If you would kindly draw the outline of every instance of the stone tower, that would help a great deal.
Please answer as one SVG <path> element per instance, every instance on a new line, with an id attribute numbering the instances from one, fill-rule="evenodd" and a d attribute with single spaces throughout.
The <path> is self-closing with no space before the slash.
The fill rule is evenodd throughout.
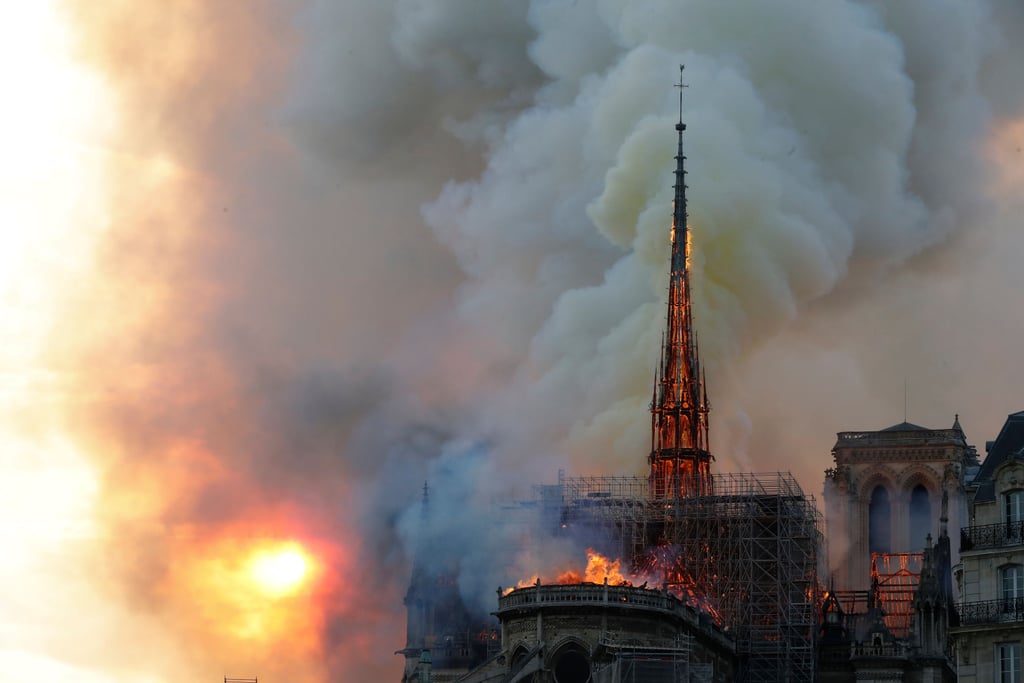
<path id="1" fill-rule="evenodd" d="M 904 422 L 879 431 L 839 432 L 833 450 L 834 466 L 826 471 L 824 492 L 830 565 L 837 590 L 863 590 L 870 584 L 871 553 L 898 553 L 919 552 L 924 549 L 927 536 L 938 537 L 941 500 L 948 495 L 949 521 L 955 530 L 966 523 L 965 479 L 969 468 L 978 466 L 976 451 L 967 443 L 957 417 L 950 429 L 931 429 Z M 955 547 L 952 562 L 957 563 Z"/>
<path id="2" fill-rule="evenodd" d="M 404 601 L 407 612 L 407 634 L 405 647 L 395 653 L 405 657 L 405 667 L 401 683 L 418 683 L 426 678 L 435 683 L 454 681 L 486 656 L 489 642 L 486 624 L 474 619 L 464 606 L 456 581 L 457 569 L 439 555 L 438 548 L 432 547 L 429 520 L 429 490 L 424 483 L 419 537 L 415 552 L 412 575 Z"/>

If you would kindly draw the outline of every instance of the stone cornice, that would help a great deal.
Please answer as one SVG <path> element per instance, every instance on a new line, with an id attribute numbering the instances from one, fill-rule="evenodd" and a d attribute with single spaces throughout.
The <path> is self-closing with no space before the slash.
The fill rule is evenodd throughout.
<path id="1" fill-rule="evenodd" d="M 833 450 L 835 461 L 838 465 L 866 464 L 882 462 L 938 462 L 945 463 L 962 461 L 964 453 L 962 449 L 951 447 L 905 448 L 846 448 Z"/>

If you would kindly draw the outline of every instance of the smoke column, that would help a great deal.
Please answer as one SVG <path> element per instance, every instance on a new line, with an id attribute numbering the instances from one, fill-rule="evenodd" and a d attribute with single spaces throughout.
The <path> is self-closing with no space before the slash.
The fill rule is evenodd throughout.
<path id="1" fill-rule="evenodd" d="M 151 7 L 112 0 L 55 9 L 70 60 L 92 85 L 76 100 L 49 102 L 25 81 L 23 117 L 4 125 L 12 145 L 32 129 L 30 159 L 71 158 L 89 172 L 81 177 L 39 174 L 88 191 L 31 196 L 29 217 L 60 209 L 60 227 L 3 295 L 13 304 L 2 329 L 28 345 L 0 356 L 9 407 L 0 434 L 14 455 L 3 471 L 25 520 L 58 515 L 45 529 L 11 523 L 19 560 L 7 576 L 0 667 L 25 679 L 128 681 L 258 675 L 263 680 L 398 680 L 405 632 L 401 600 L 418 534 L 429 533 L 439 556 L 458 559 L 466 601 L 487 608 L 496 584 L 510 581 L 502 553 L 513 532 L 492 533 L 493 501 L 554 480 L 559 466 L 578 473 L 641 473 L 650 443 L 647 407 L 664 313 L 678 64 L 686 64 L 685 120 L 697 327 L 713 405 L 711 431 L 717 471 L 792 469 L 809 492 L 817 492 L 836 430 L 884 427 L 902 420 L 903 378 L 908 378 L 910 421 L 943 428 L 956 412 L 975 443 L 988 439 L 1019 404 L 1018 348 L 1024 322 L 1009 313 L 1021 290 L 1019 214 L 1024 135 L 1019 68 L 1024 18 L 1013 2 L 790 2 L 773 3 L 417 0 L 182 2 Z M 253 558 L 296 546 L 309 555 L 307 573 L 294 593 L 260 591 L 246 569 Z M 49 149 L 36 112 L 91 115 L 66 148 Z M 419 528 L 420 486 L 432 483 L 430 529 Z"/>

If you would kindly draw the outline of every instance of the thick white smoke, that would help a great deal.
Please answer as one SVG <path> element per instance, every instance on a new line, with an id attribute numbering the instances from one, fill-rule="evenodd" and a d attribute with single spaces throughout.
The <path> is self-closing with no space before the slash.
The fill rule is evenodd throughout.
<path id="1" fill-rule="evenodd" d="M 302 85 L 290 113 L 299 133 L 347 170 L 357 162 L 379 174 L 449 180 L 422 212 L 434 235 L 456 258 L 463 277 L 452 309 L 419 321 L 399 357 L 420 383 L 454 387 L 446 396 L 433 457 L 411 448 L 409 472 L 434 477 L 444 524 L 465 516 L 467 498 L 483 499 L 536 480 L 553 480 L 555 468 L 567 464 L 577 473 L 631 473 L 643 470 L 650 435 L 646 412 L 664 312 L 671 207 L 677 67 L 686 64 L 685 119 L 696 321 L 712 394 L 712 438 L 718 469 L 796 469 L 808 491 L 816 491 L 833 432 L 890 414 L 866 404 L 881 393 L 869 377 L 888 376 L 895 367 L 932 374 L 930 352 L 904 343 L 877 344 L 907 323 L 901 308 L 864 308 L 889 283 L 907 283 L 905 272 L 921 272 L 902 296 L 919 302 L 952 267 L 940 256 L 972 226 L 986 224 L 991 172 L 984 147 L 996 124 L 1020 113 L 1020 100 L 1006 94 L 1021 28 L 1019 10 L 1007 3 L 932 1 L 892 3 L 847 0 L 723 3 L 712 0 L 536 0 L 529 2 L 396 0 L 353 4 L 319 3 L 306 16 L 309 41 Z M 446 541 L 486 577 L 479 518 Z M 405 505 L 404 536 L 416 534 L 416 505 Z M 393 412 L 388 421 L 371 419 L 369 434 L 394 427 Z M 464 156 L 453 155 L 444 141 L 459 140 Z M 945 420 L 946 401 L 928 405 Z M 781 406 L 788 400 L 800 417 L 787 417 Z M 453 438 L 487 446 L 452 447 Z M 388 520 L 402 505 L 388 502 Z"/>
<path id="2" fill-rule="evenodd" d="M 890 9 L 885 3 L 547 2 L 529 3 L 525 29 L 519 12 L 470 12 L 459 3 L 397 3 L 392 38 L 405 66 L 444 94 L 466 89 L 492 92 L 486 105 L 450 125 L 486 148 L 484 172 L 471 180 L 453 181 L 425 211 L 426 219 L 459 260 L 465 274 L 458 315 L 492 339 L 510 365 L 511 382 L 482 406 L 484 431 L 499 432 L 514 461 L 549 458 L 552 451 L 568 453 L 576 470 L 631 470 L 642 466 L 646 442 L 644 410 L 656 353 L 665 277 L 676 94 L 672 87 L 678 62 L 687 64 L 685 108 L 697 322 L 713 388 L 727 384 L 726 365 L 795 318 L 802 307 L 836 290 L 851 275 L 874 278 L 937 243 L 975 216 L 986 179 L 979 155 L 991 112 L 976 83 L 996 31 L 985 3 L 909 3 Z M 718 431 L 719 459 L 730 460 L 729 443 Z"/>

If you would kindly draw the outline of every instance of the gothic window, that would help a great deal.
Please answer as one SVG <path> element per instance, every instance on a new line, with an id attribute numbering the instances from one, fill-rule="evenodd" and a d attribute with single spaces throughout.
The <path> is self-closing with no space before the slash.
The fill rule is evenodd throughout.
<path id="1" fill-rule="evenodd" d="M 912 551 L 919 551 L 924 548 L 926 537 L 931 531 L 931 507 L 927 489 L 919 483 L 911 492 L 909 504 L 909 546 Z"/>
<path id="2" fill-rule="evenodd" d="M 881 485 L 877 485 L 873 490 L 870 498 L 868 514 L 869 530 L 868 545 L 870 553 L 881 552 L 891 552 L 891 518 L 889 497 L 887 489 Z"/>
<path id="3" fill-rule="evenodd" d="M 1021 683 L 1021 646 L 1019 642 L 1012 643 L 1000 643 L 996 645 L 996 652 L 998 663 L 998 683 Z"/>

